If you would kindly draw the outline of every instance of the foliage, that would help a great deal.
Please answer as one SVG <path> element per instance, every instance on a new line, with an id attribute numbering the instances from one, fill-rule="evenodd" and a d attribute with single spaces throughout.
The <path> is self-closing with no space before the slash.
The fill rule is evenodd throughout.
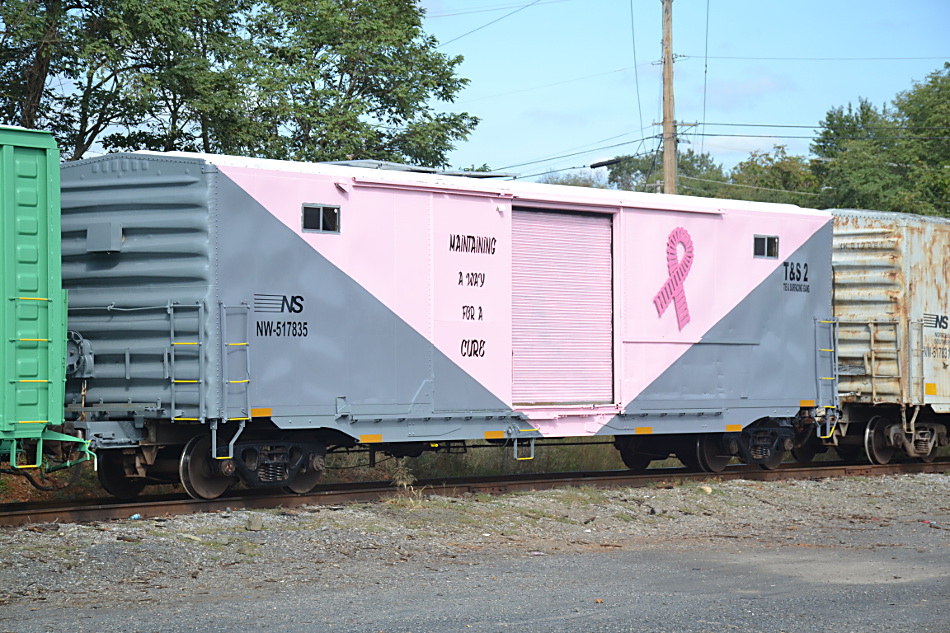
<path id="1" fill-rule="evenodd" d="M 815 203 L 818 189 L 817 179 L 811 168 L 811 162 L 806 157 L 787 154 L 785 146 L 776 145 L 771 152 L 753 151 L 748 158 L 737 165 L 730 174 L 730 182 L 736 186 L 719 188 L 718 196 L 766 202 L 795 204 L 809 206 Z"/>
<path id="2" fill-rule="evenodd" d="M 850 102 L 846 107 L 836 107 L 829 110 L 825 117 L 820 123 L 821 130 L 811 145 L 812 152 L 817 156 L 823 158 L 832 158 L 839 155 L 848 145 L 850 141 L 862 139 L 869 139 L 879 135 L 882 126 L 888 125 L 888 113 L 886 105 L 879 112 L 867 99 L 859 98 L 858 105 L 855 109 Z"/>
<path id="3" fill-rule="evenodd" d="M 374 159 L 442 166 L 454 143 L 465 138 L 478 121 L 469 114 L 437 113 L 433 104 L 452 101 L 468 81 L 455 75 L 462 58 L 438 53 L 436 40 L 421 31 L 422 9 L 416 0 L 27 0 L 3 0 L 0 11 L 0 122 L 53 130 L 67 159 L 80 158 L 97 142 L 107 149 L 194 150 L 302 160 Z"/>
<path id="4" fill-rule="evenodd" d="M 822 202 L 827 206 L 944 215 L 950 215 L 950 64 L 945 64 L 943 69 L 931 73 L 924 82 L 915 83 L 911 89 L 897 95 L 893 102 L 893 109 L 877 112 L 862 99 L 857 110 L 833 109 L 822 123 L 823 129 L 812 148 L 823 160 L 816 171 L 822 185 Z"/>
<path id="5" fill-rule="evenodd" d="M 436 51 L 436 40 L 421 31 L 421 10 L 415 0 L 269 0 L 257 6 L 250 21 L 251 39 L 260 55 L 249 60 L 250 77 L 256 89 L 248 98 L 254 126 L 249 130 L 241 153 L 302 160 L 376 159 L 394 161 L 408 160 L 426 166 L 446 165 L 446 155 L 455 141 L 464 139 L 478 121 L 467 114 L 436 114 L 430 101 L 451 101 L 467 82 L 454 74 L 462 58 L 450 58 Z"/>
<path id="6" fill-rule="evenodd" d="M 618 162 L 608 166 L 608 182 L 617 189 L 635 191 L 658 191 L 663 180 L 662 160 L 658 154 L 651 154 L 646 156 L 622 156 Z M 677 159 L 677 177 L 685 177 L 691 181 L 686 187 L 691 195 L 712 195 L 719 189 L 716 183 L 727 181 L 721 165 L 716 163 L 709 153 L 697 153 L 688 148 L 685 152 L 679 152 Z"/>
<path id="7" fill-rule="evenodd" d="M 742 199 L 820 207 L 859 208 L 950 216 L 950 67 L 950 62 L 895 97 L 892 104 L 878 108 L 862 97 L 856 105 L 830 108 L 810 148 L 816 158 L 788 154 L 784 146 L 775 146 L 771 151 L 754 151 L 727 174 L 707 153 L 697 154 L 689 149 L 678 156 L 678 191 L 688 195 Z M 657 191 L 662 180 L 662 162 L 657 154 L 645 156 L 620 156 L 609 166 L 608 182 L 611 187 L 628 190 Z"/>
<path id="8" fill-rule="evenodd" d="M 570 172 L 552 173 L 546 174 L 540 177 L 537 182 L 549 184 L 584 187 L 599 188 L 605 189 L 610 187 L 608 181 L 602 174 L 588 170 L 575 170 Z"/>

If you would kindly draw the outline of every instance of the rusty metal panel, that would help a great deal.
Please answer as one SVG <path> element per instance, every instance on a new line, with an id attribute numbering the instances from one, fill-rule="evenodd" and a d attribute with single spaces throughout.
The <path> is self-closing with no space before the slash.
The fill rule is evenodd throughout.
<path id="1" fill-rule="evenodd" d="M 512 221 L 513 251 L 512 283 L 513 339 L 513 401 L 520 404 L 585 403 L 609 403 L 613 401 L 612 219 L 610 215 L 579 214 L 515 210 Z"/>
<path id="2" fill-rule="evenodd" d="M 850 210 L 835 210 L 834 261 L 834 315 L 840 320 L 839 341 L 839 391 L 844 402 L 877 403 L 930 404 L 940 411 L 950 405 L 950 309 L 947 287 L 950 282 L 950 220 L 908 214 Z"/>

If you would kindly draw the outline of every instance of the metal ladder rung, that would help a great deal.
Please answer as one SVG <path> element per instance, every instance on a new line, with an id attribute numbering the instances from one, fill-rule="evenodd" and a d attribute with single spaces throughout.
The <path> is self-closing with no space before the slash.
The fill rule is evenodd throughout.
<path id="1" fill-rule="evenodd" d="M 221 403 L 222 418 L 228 421 L 238 421 L 242 426 L 251 419 L 250 392 L 251 375 L 249 338 L 250 334 L 250 306 L 245 302 L 235 305 L 229 305 L 219 302 L 220 346 L 222 358 Z M 229 417 L 229 389 L 230 385 L 243 385 L 243 391 L 242 414 L 235 417 Z M 236 341 L 229 341 L 230 335 L 228 331 L 229 311 L 232 323 L 235 319 L 245 318 L 243 331 L 234 331 Z M 229 348 L 235 348 L 233 354 L 240 354 L 243 349 L 244 367 L 240 368 L 240 359 L 230 360 Z M 233 373 L 237 373 L 240 377 L 233 377 Z M 238 371 L 229 371 L 232 367 Z"/>
<path id="2" fill-rule="evenodd" d="M 168 376 L 171 385 L 170 400 L 170 407 L 173 421 L 204 421 L 206 417 L 205 390 L 202 386 L 206 384 L 203 353 L 204 345 L 204 304 L 185 305 L 169 302 L 166 307 L 169 317 L 170 370 Z M 178 390 L 176 386 L 197 385 L 197 416 L 175 416 L 178 406 Z M 196 340 L 177 340 L 176 320 L 182 310 L 193 310 L 197 320 Z M 183 350 L 191 361 L 193 353 L 197 361 L 197 377 L 178 377 L 175 370 L 179 362 L 175 350 L 184 347 L 192 348 L 192 352 Z M 189 390 L 185 393 L 194 394 L 194 390 Z"/>
<path id="3" fill-rule="evenodd" d="M 838 369 L 838 333 L 839 321 L 835 319 L 815 319 L 815 337 L 816 347 L 819 352 L 816 356 L 816 376 L 818 380 L 817 389 L 819 401 L 818 408 L 829 414 L 822 417 L 821 424 L 816 425 L 816 432 L 819 438 L 828 439 L 834 434 L 837 423 L 837 417 L 833 413 L 839 406 L 836 382 L 839 378 Z M 831 376 L 824 376 L 828 372 Z"/>

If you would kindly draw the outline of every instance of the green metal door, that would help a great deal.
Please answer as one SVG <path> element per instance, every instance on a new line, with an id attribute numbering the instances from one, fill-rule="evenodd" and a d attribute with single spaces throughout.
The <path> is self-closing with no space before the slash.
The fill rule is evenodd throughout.
<path id="1" fill-rule="evenodd" d="M 18 128 L 0 127 L 0 307 L 0 460 L 15 469 L 42 465 L 42 440 L 78 440 L 53 431 L 50 427 L 63 425 L 66 339 L 65 323 L 66 303 L 61 278 L 60 206 L 59 197 L 59 153 L 53 137 L 48 133 Z"/>

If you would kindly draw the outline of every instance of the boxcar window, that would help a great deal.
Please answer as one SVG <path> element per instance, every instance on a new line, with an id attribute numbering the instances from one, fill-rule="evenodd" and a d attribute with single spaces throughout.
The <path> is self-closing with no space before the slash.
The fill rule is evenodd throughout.
<path id="1" fill-rule="evenodd" d="M 778 258 L 778 236 L 762 236 L 756 235 L 754 238 L 754 257 L 765 258 Z"/>
<path id="2" fill-rule="evenodd" d="M 308 231 L 331 232 L 340 233 L 340 208 L 336 206 L 331 206 L 311 204 L 304 204 L 302 207 L 302 218 L 303 230 Z"/>

